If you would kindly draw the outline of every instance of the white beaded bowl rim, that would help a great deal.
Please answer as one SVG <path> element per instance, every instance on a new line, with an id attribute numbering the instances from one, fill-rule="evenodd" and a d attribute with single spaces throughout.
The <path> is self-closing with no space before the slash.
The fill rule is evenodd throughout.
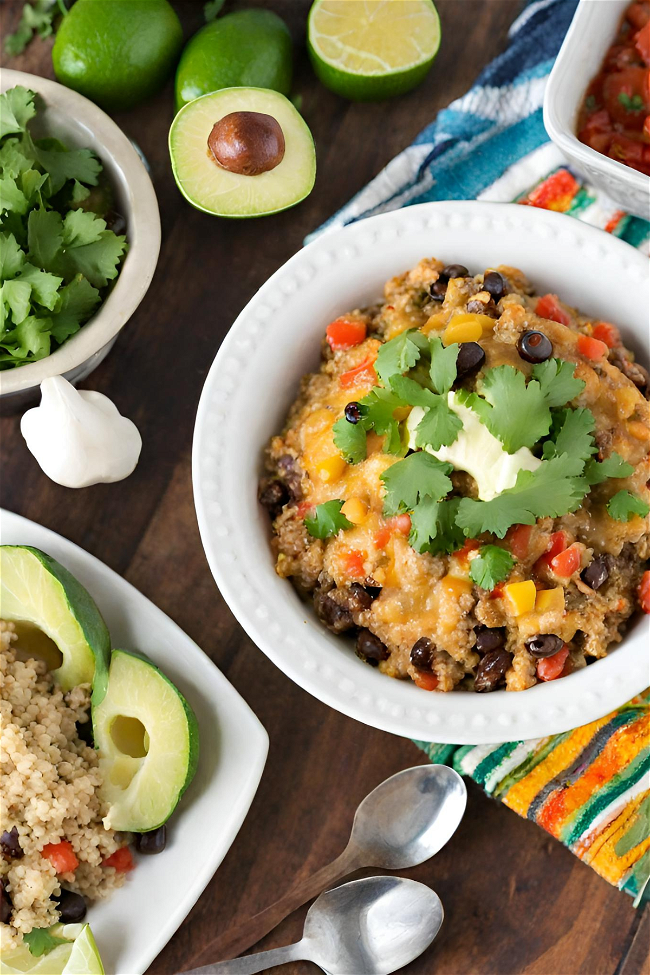
<path id="1" fill-rule="evenodd" d="M 425 692 L 409 681 L 392 680 L 356 658 L 350 642 L 329 633 L 317 619 L 310 604 L 301 602 L 289 582 L 276 576 L 270 545 L 270 525 L 255 496 L 266 442 L 280 430 L 303 373 L 317 367 L 324 328 L 336 315 L 379 297 L 384 280 L 413 266 L 423 256 L 434 255 L 449 263 L 461 262 L 475 272 L 504 263 L 521 267 L 539 292 L 553 291 L 582 311 L 620 324 L 625 339 L 642 359 L 648 355 L 650 271 L 647 257 L 622 241 L 566 215 L 518 205 L 452 201 L 421 204 L 374 217 L 320 236 L 275 272 L 239 315 L 219 350 L 205 383 L 197 414 L 193 448 L 193 480 L 198 523 L 210 568 L 225 601 L 249 636 L 285 674 L 317 698 L 350 717 L 377 728 L 424 741 L 479 744 L 547 736 L 596 720 L 644 690 L 650 683 L 647 618 L 636 618 L 623 640 L 607 657 L 563 679 L 514 693 L 501 690 L 487 694 Z"/>

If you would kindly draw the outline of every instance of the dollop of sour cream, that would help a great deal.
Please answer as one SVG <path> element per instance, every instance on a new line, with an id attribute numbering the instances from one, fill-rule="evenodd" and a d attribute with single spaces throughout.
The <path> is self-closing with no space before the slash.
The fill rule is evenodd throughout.
<path id="1" fill-rule="evenodd" d="M 105 395 L 96 391 L 79 391 L 61 376 L 46 379 L 41 385 L 41 405 L 26 412 L 21 419 L 21 431 L 29 449 L 46 475 L 57 483 L 69 488 L 81 488 L 95 484 L 119 481 L 132 473 L 138 461 L 142 445 L 141 437 L 134 423 L 120 414 L 114 403 Z"/>
<path id="2" fill-rule="evenodd" d="M 456 392 L 448 392 L 448 406 L 462 419 L 463 426 L 454 442 L 435 450 L 428 446 L 424 449 L 440 460 L 451 464 L 456 469 L 469 473 L 476 481 L 479 499 L 488 501 L 514 485 L 520 470 L 535 471 L 541 463 L 526 446 L 509 455 L 499 440 L 495 437 L 472 409 L 459 402 Z M 425 412 L 422 407 L 414 407 L 407 420 L 408 446 L 415 450 L 416 429 Z"/>

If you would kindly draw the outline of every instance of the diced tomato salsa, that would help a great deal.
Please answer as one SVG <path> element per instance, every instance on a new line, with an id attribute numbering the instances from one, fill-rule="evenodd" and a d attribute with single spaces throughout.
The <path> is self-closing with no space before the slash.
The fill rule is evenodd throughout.
<path id="1" fill-rule="evenodd" d="M 650 176 L 650 0 L 633 0 L 626 11 L 613 44 L 608 51 L 600 71 L 590 83 L 580 110 L 578 124 L 578 139 L 595 150 L 645 174 Z"/>

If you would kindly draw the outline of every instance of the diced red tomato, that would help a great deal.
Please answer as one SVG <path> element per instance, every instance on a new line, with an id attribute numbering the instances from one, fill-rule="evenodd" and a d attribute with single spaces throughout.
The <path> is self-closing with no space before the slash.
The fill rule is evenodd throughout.
<path id="1" fill-rule="evenodd" d="M 521 561 L 527 558 L 532 530 L 532 525 L 517 524 L 508 529 L 505 540 L 514 556 Z"/>
<path id="2" fill-rule="evenodd" d="M 308 501 L 301 501 L 297 507 L 297 511 L 299 518 L 304 519 L 313 508 L 313 504 Z"/>
<path id="3" fill-rule="evenodd" d="M 358 550 L 350 550 L 342 558 L 346 573 L 351 576 L 358 577 L 362 577 L 365 575 L 364 564 L 367 557 L 366 553 Z"/>
<path id="4" fill-rule="evenodd" d="M 644 613 L 650 614 L 650 570 L 646 570 L 642 576 L 638 591 L 639 602 Z"/>
<path id="5" fill-rule="evenodd" d="M 103 862 L 104 866 L 112 867 L 121 873 L 127 873 L 134 869 L 135 865 L 130 847 L 126 846 L 118 849 L 105 860 Z"/>
<path id="6" fill-rule="evenodd" d="M 619 331 L 617 327 L 609 322 L 598 322 L 593 328 L 592 334 L 593 338 L 605 343 L 610 349 L 621 345 L 621 340 Z"/>
<path id="7" fill-rule="evenodd" d="M 543 681 L 551 681 L 563 676 L 564 667 L 569 653 L 569 647 L 565 644 L 562 649 L 552 656 L 541 659 L 537 662 L 536 670 L 538 678 Z"/>
<path id="8" fill-rule="evenodd" d="M 643 133 L 646 139 L 650 142 L 650 114 L 644 119 Z"/>
<path id="9" fill-rule="evenodd" d="M 342 388 L 349 388 L 360 383 L 366 383 L 370 382 L 375 383 L 377 379 L 374 367 L 376 356 L 373 356 L 366 359 L 359 365 L 344 373 L 340 376 L 339 383 Z"/>
<path id="10" fill-rule="evenodd" d="M 548 569 L 552 559 L 567 548 L 568 542 L 568 534 L 561 530 L 550 535 L 547 551 L 539 558 L 535 564 L 534 569 L 538 571 L 543 568 Z"/>
<path id="11" fill-rule="evenodd" d="M 57 843 L 46 844 L 41 851 L 43 857 L 49 860 L 57 874 L 74 872 L 79 865 L 80 862 L 77 857 L 70 842 L 65 839 Z"/>
<path id="12" fill-rule="evenodd" d="M 646 64 L 650 65 L 650 20 L 646 24 L 637 34 L 635 38 L 635 45 Z"/>
<path id="13" fill-rule="evenodd" d="M 416 671 L 413 679 L 417 686 L 427 691 L 434 691 L 438 686 L 439 680 L 433 672 L 425 671 Z"/>
<path id="14" fill-rule="evenodd" d="M 636 0 L 636 2 L 631 3 L 626 12 L 626 18 L 633 27 L 637 29 L 641 28 L 650 21 L 650 5 L 647 0 Z"/>
<path id="15" fill-rule="evenodd" d="M 608 347 L 605 342 L 595 338 L 580 334 L 577 340 L 577 346 L 578 352 L 586 358 L 593 360 L 602 359 L 608 355 Z"/>
<path id="16" fill-rule="evenodd" d="M 650 108 L 648 101 L 648 68 L 633 65 L 606 75 L 603 84 L 603 96 L 606 108 L 611 118 L 625 127 L 635 125 L 642 111 L 645 116 Z M 638 103 L 639 107 L 631 107 Z"/>
<path id="17" fill-rule="evenodd" d="M 494 589 L 490 591 L 490 598 L 502 598 L 504 594 L 504 583 L 499 583 Z"/>
<path id="18" fill-rule="evenodd" d="M 376 547 L 383 550 L 389 542 L 392 536 L 391 528 L 387 525 L 383 525 L 375 534 L 373 540 Z"/>
<path id="19" fill-rule="evenodd" d="M 581 552 L 579 547 L 575 543 L 568 548 L 554 557 L 550 561 L 550 566 L 553 572 L 558 576 L 567 578 L 574 574 L 579 568 L 581 563 Z"/>
<path id="20" fill-rule="evenodd" d="M 408 536 L 411 530 L 411 518 L 409 514 L 405 513 L 390 518 L 387 523 L 389 527 L 396 532 L 403 535 Z"/>
<path id="21" fill-rule="evenodd" d="M 366 337 L 366 323 L 360 320 L 342 317 L 335 320 L 327 326 L 326 332 L 327 340 L 331 347 L 334 351 L 350 349 L 364 341 Z"/>
<path id="22" fill-rule="evenodd" d="M 571 320 L 567 312 L 562 308 L 556 295 L 548 294 L 538 299 L 535 310 L 537 315 L 543 318 L 565 325 L 569 325 Z"/>

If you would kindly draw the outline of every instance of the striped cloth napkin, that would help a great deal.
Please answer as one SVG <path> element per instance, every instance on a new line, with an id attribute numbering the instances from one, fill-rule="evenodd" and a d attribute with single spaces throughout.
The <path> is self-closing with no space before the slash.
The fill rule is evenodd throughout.
<path id="1" fill-rule="evenodd" d="M 564 212 L 605 230 L 650 254 L 650 223 L 625 213 L 572 169 L 548 138 L 541 117 L 546 80 L 575 10 L 577 0 L 532 0 L 510 28 L 508 49 L 485 69 L 471 90 L 445 110 L 362 191 L 312 235 L 400 207 L 434 200 L 475 199 L 526 204 Z M 455 746 L 417 742 L 433 762 L 445 762 L 476 781 L 491 796 L 543 827 L 610 883 L 634 896 L 636 905 L 650 895 L 650 689 L 614 713 L 571 732 L 539 739 L 484 746 Z"/>

